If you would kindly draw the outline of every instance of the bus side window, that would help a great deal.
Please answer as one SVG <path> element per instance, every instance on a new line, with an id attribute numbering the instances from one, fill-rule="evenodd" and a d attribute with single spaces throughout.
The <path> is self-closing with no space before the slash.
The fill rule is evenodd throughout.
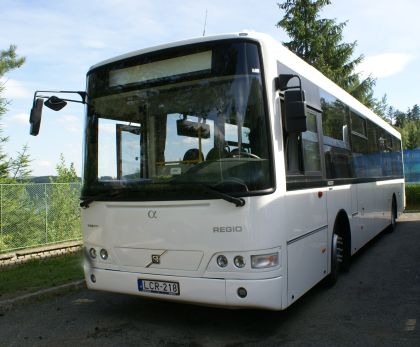
<path id="1" fill-rule="evenodd" d="M 320 173 L 321 169 L 321 162 L 319 145 L 318 132 L 317 122 L 316 115 L 312 113 L 307 113 L 307 131 L 302 134 L 303 157 L 304 167 L 305 173 Z"/>
<path id="2" fill-rule="evenodd" d="M 286 157 L 287 169 L 288 173 L 293 174 L 299 174 L 301 171 L 299 145 L 300 147 L 300 134 L 286 134 L 286 142 L 285 146 L 286 150 Z"/>
<path id="3" fill-rule="evenodd" d="M 283 127 L 284 148 L 287 174 L 296 175 L 301 173 L 301 164 L 300 155 L 301 157 L 300 150 L 301 134 L 295 133 L 296 134 L 290 133 L 292 134 L 286 132 Z M 285 113 L 284 100 L 281 100 L 281 105 L 282 125 L 285 121 Z"/>
<path id="4" fill-rule="evenodd" d="M 327 179 L 342 178 L 348 178 L 353 177 L 352 156 L 349 141 L 349 119 L 345 104 L 344 104 L 339 100 L 322 90 L 321 91 L 322 122 L 325 162 Z"/>
<path id="5" fill-rule="evenodd" d="M 290 175 L 303 175 L 301 174 L 310 175 L 321 175 L 321 163 L 317 121 L 317 116 L 311 112 L 307 112 L 307 131 L 302 133 L 289 133 L 283 132 L 285 143 L 285 149 L 287 173 Z M 284 116 L 284 104 L 282 100 L 281 106 L 282 114 Z"/>

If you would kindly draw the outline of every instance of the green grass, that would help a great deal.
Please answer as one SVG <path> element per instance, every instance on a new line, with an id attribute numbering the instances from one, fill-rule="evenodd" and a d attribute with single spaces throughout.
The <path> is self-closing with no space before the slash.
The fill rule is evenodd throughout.
<path id="1" fill-rule="evenodd" d="M 406 184 L 405 188 L 406 200 L 406 210 L 420 210 L 420 184 Z"/>
<path id="2" fill-rule="evenodd" d="M 0 268 L 0 301 L 16 296 L 33 292 L 42 289 L 67 283 L 69 282 L 83 279 L 83 271 L 82 264 L 83 260 L 82 253 L 79 252 L 74 254 L 40 260 L 34 260 L 16 266 L 4 268 Z"/>

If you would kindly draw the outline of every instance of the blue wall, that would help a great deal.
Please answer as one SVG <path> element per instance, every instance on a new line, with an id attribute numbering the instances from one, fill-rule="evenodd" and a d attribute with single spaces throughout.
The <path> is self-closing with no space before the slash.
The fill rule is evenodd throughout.
<path id="1" fill-rule="evenodd" d="M 412 150 L 404 150 L 404 163 L 405 179 L 406 183 L 420 183 L 420 148 Z"/>

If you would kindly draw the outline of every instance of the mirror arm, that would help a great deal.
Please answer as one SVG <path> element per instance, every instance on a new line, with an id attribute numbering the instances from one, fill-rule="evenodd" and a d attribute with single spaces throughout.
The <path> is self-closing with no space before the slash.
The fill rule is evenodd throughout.
<path id="1" fill-rule="evenodd" d="M 279 76 L 275 78 L 275 84 L 276 90 L 283 91 L 291 89 L 297 89 L 302 90 L 302 84 L 300 76 L 295 74 L 280 74 Z M 293 78 L 297 78 L 299 82 L 299 86 L 293 86 L 289 87 L 287 86 L 288 82 Z"/>
<path id="2" fill-rule="evenodd" d="M 87 99 L 88 95 L 85 91 L 35 91 L 34 96 L 33 105 L 35 105 L 36 98 L 40 98 L 47 99 L 51 96 L 41 95 L 38 94 L 40 93 L 45 93 L 54 94 L 58 93 L 71 94 L 78 94 L 82 99 L 82 101 L 69 99 L 63 99 L 61 100 L 72 102 L 86 104 L 88 105 Z"/>
<path id="3" fill-rule="evenodd" d="M 81 91 L 79 91 L 76 93 L 80 95 L 82 99 L 82 103 L 87 104 L 87 99 L 88 95 L 87 92 Z"/>

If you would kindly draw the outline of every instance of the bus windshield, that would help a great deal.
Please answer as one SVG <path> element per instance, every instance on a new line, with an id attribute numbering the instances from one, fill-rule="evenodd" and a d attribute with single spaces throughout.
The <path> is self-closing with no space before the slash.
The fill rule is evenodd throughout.
<path id="1" fill-rule="evenodd" d="M 150 53 L 123 60 L 94 69 L 88 75 L 88 88 L 89 102 L 86 126 L 83 196 L 102 195 L 116 190 L 123 194 L 117 195 L 136 200 L 156 200 L 202 198 L 209 197 L 208 186 L 233 195 L 261 194 L 273 188 L 272 165 L 270 158 L 267 114 L 265 106 L 259 49 L 257 44 L 244 41 L 221 41 Z"/>

